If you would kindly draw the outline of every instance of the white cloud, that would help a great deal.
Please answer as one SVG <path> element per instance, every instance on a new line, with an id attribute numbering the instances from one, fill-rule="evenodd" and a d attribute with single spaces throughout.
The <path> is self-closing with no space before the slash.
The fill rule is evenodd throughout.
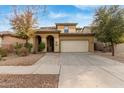
<path id="1" fill-rule="evenodd" d="M 78 13 L 73 15 L 72 16 L 71 14 L 70 19 L 75 20 L 91 20 L 93 17 L 93 15 L 87 15 L 82 13 Z"/>
<path id="2" fill-rule="evenodd" d="M 42 21 L 39 20 L 40 23 L 41 21 L 40 26 L 53 26 L 56 24 L 54 23 L 61 22 L 69 22 L 80 23 L 78 25 L 82 27 L 83 26 L 90 25 L 91 24 L 93 19 L 93 15 L 88 15 L 81 13 L 72 14 L 62 13 L 52 13 L 49 15 L 48 16 L 49 19 L 48 20 L 44 19 L 40 20 Z"/>
<path id="3" fill-rule="evenodd" d="M 49 11 L 48 15 L 46 15 L 43 19 L 43 16 L 41 20 L 39 20 L 39 26 L 53 26 L 56 24 L 54 23 L 61 22 L 71 22 L 80 23 L 77 25 L 82 27 L 83 26 L 90 25 L 92 23 L 93 17 L 93 13 L 86 14 L 85 12 L 71 13 L 65 12 L 61 12 Z M 84 5 L 82 8 L 86 8 Z"/>
<path id="4" fill-rule="evenodd" d="M 76 19 L 83 19 L 83 15 L 78 13 L 78 14 L 75 15 Z"/>
<path id="5" fill-rule="evenodd" d="M 82 19 L 87 20 L 88 19 L 92 19 L 93 16 L 91 15 L 87 15 L 79 13 L 75 15 L 75 18 L 78 19 Z"/>
<path id="6" fill-rule="evenodd" d="M 67 13 L 63 13 L 59 12 L 60 13 L 50 12 L 48 16 L 51 18 L 55 19 L 62 18 L 69 16 Z"/>
<path id="7" fill-rule="evenodd" d="M 95 6 L 97 5 L 88 5 L 90 6 L 82 5 L 74 5 L 75 7 L 82 10 L 86 10 L 97 9 L 99 7 L 101 6 L 99 5 Z"/>

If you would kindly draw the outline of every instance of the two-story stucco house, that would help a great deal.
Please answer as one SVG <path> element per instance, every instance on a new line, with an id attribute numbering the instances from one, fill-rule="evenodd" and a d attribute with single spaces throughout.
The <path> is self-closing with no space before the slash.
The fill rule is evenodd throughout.
<path id="1" fill-rule="evenodd" d="M 56 23 L 54 27 L 42 27 L 39 29 L 37 31 L 34 38 L 30 39 L 30 42 L 33 43 L 34 47 L 33 46 L 33 51 L 38 51 L 38 46 L 42 40 L 43 43 L 44 42 L 46 47 L 45 48 L 43 51 L 44 52 L 93 52 L 94 50 L 94 34 L 89 31 L 88 28 L 89 27 L 79 28 L 76 27 L 77 23 Z"/>

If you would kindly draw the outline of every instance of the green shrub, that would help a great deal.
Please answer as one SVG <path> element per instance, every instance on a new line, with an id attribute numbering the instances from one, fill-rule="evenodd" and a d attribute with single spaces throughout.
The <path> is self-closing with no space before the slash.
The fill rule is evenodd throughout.
<path id="1" fill-rule="evenodd" d="M 43 42 L 42 41 L 39 45 L 39 51 L 42 51 L 45 47 L 45 43 Z"/>
<path id="2" fill-rule="evenodd" d="M 27 48 L 30 53 L 33 46 L 31 43 L 25 43 L 24 47 L 26 47 Z"/>
<path id="3" fill-rule="evenodd" d="M 16 43 L 14 46 L 15 52 L 18 56 L 19 49 L 20 50 L 23 46 L 24 45 L 17 42 Z"/>
<path id="4" fill-rule="evenodd" d="M 24 45 L 22 44 L 21 44 L 17 42 L 16 41 L 16 45 L 14 47 L 15 49 L 19 49 Z"/>
<path id="5" fill-rule="evenodd" d="M 7 55 L 8 54 L 6 49 L 2 48 L 0 48 L 0 53 L 1 57 L 6 57 Z"/>
<path id="6" fill-rule="evenodd" d="M 2 60 L 2 56 L 0 54 L 0 60 Z"/>
<path id="7" fill-rule="evenodd" d="M 14 45 L 15 53 L 20 56 L 26 56 L 30 51 L 31 53 L 31 50 L 33 46 L 31 43 L 29 43 L 21 44 L 17 42 L 15 46 Z"/>
<path id="8" fill-rule="evenodd" d="M 23 47 L 18 50 L 18 55 L 21 56 L 27 56 L 28 54 L 29 53 L 27 48 L 25 47 Z"/>

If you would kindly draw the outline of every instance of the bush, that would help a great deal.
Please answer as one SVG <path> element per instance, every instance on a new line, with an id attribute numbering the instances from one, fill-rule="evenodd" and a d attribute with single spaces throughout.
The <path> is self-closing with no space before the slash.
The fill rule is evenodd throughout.
<path id="1" fill-rule="evenodd" d="M 18 55 L 19 50 L 23 47 L 23 44 L 19 44 L 17 41 L 15 46 L 14 44 L 15 53 Z"/>
<path id="2" fill-rule="evenodd" d="M 29 53 L 27 48 L 23 47 L 18 50 L 18 55 L 21 56 L 27 56 L 28 54 Z"/>
<path id="3" fill-rule="evenodd" d="M 42 51 L 45 47 L 45 43 L 43 42 L 42 41 L 39 45 L 39 51 Z"/>
<path id="4" fill-rule="evenodd" d="M 20 49 L 23 45 L 24 44 L 19 44 L 17 41 L 16 44 L 14 47 L 16 49 Z"/>
<path id="5" fill-rule="evenodd" d="M 29 43 L 21 44 L 17 42 L 15 46 L 14 45 L 15 53 L 20 56 L 26 56 L 30 51 L 31 53 L 31 50 L 33 46 L 31 43 Z"/>
<path id="6" fill-rule="evenodd" d="M 7 55 L 8 54 L 6 49 L 2 48 L 0 48 L 0 53 L 1 57 L 6 57 Z"/>
<path id="7" fill-rule="evenodd" d="M 2 60 L 2 56 L 0 54 L 0 60 Z"/>
<path id="8" fill-rule="evenodd" d="M 33 46 L 31 43 L 25 43 L 24 47 L 26 47 L 27 48 L 30 53 Z"/>

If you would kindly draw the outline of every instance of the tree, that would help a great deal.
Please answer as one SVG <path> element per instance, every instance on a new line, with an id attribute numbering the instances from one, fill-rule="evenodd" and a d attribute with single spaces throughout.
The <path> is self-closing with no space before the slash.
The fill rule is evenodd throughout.
<path id="1" fill-rule="evenodd" d="M 105 6 L 101 7 L 96 11 L 95 16 L 95 20 L 93 22 L 94 27 L 93 25 L 92 30 L 94 32 L 97 39 L 99 41 L 110 44 L 112 52 L 112 56 L 116 55 L 115 54 L 115 52 L 113 51 L 115 51 L 114 47 L 116 44 L 124 42 L 124 9 L 119 6 Z"/>
<path id="2" fill-rule="evenodd" d="M 28 43 L 28 40 L 33 37 L 35 32 L 36 32 L 37 22 L 36 14 L 43 8 L 39 6 L 24 6 L 24 8 L 20 11 L 22 12 L 18 12 L 18 9 L 15 5 L 13 8 L 14 12 L 12 13 L 14 13 L 11 19 L 10 18 L 10 23 L 12 27 L 12 28 L 16 33 L 17 35 L 21 37 L 26 39 L 26 43 Z M 45 10 L 45 7 L 44 8 Z"/>
<path id="3" fill-rule="evenodd" d="M 11 25 L 13 26 L 13 30 L 15 30 L 17 35 L 21 37 L 26 39 L 26 42 L 28 42 L 28 39 L 32 37 L 34 35 L 35 31 L 34 26 L 36 23 L 36 19 L 33 18 L 33 14 L 29 11 L 24 12 L 23 14 L 17 15 L 11 20 Z"/>

